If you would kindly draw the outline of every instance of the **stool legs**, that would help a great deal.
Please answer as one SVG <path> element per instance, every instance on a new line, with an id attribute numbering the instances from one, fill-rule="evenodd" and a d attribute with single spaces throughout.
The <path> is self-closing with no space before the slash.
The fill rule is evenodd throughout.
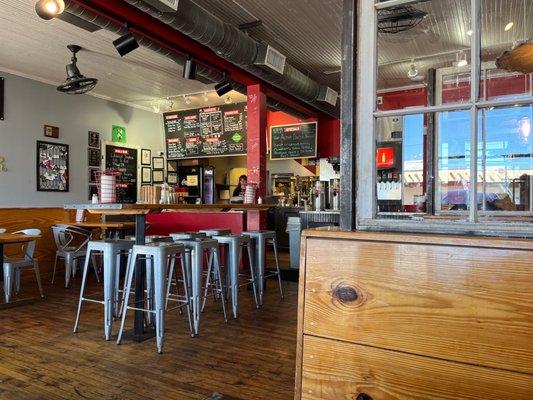
<path id="1" fill-rule="evenodd" d="M 155 324 L 157 351 L 161 354 L 163 349 L 164 328 L 165 295 L 165 283 L 167 276 L 167 260 L 163 260 L 161 256 L 158 254 L 154 256 L 153 267 L 154 272 L 153 277 L 154 288 L 153 295 L 154 300 L 153 301 L 154 306 L 153 308 L 155 315 Z"/>
<path id="2" fill-rule="evenodd" d="M 115 306 L 114 302 L 115 294 L 116 264 L 117 255 L 109 251 L 104 252 L 103 268 L 104 292 L 104 328 L 105 340 L 110 340 Z"/>
<path id="3" fill-rule="evenodd" d="M 258 291 L 258 297 L 259 305 L 261 306 L 263 305 L 264 285 L 265 284 L 264 279 L 265 264 L 266 260 L 265 253 L 265 242 L 259 238 L 254 240 L 255 247 L 256 253 L 256 261 L 255 265 L 256 269 L 256 275 Z"/>
<path id="4" fill-rule="evenodd" d="M 250 243 L 249 243 L 245 245 L 247 250 L 249 263 L 250 267 L 251 280 L 256 308 L 260 308 L 260 305 L 258 300 L 256 284 L 256 278 L 254 269 L 254 265 L 253 254 Z"/>
<path id="5" fill-rule="evenodd" d="M 81 285 L 80 294 L 78 305 L 77 314 L 73 330 L 73 333 L 77 333 L 78 331 L 82 305 L 84 298 L 85 289 L 87 278 L 90 259 L 89 255 L 90 253 L 90 249 L 86 252 L 88 253 L 84 263 L 82 279 Z"/>
<path id="6" fill-rule="evenodd" d="M 284 297 L 282 286 L 281 274 L 280 269 L 278 252 L 276 239 L 273 239 L 272 242 L 274 251 L 276 267 L 279 287 L 281 299 L 285 298 Z"/>
<path id="7" fill-rule="evenodd" d="M 121 343 L 125 322 L 127 312 L 128 308 L 127 304 L 129 300 L 131 289 L 134 272 L 134 266 L 137 260 L 137 253 L 133 250 L 131 256 L 127 269 L 127 274 L 125 278 L 125 282 L 123 299 L 122 312 L 122 316 L 120 328 L 117 337 L 117 344 Z"/>
<path id="8" fill-rule="evenodd" d="M 229 261 L 227 268 L 229 269 L 230 277 L 230 285 L 231 295 L 232 309 L 234 318 L 237 318 L 238 306 L 238 283 L 239 265 L 241 249 L 237 242 L 231 242 L 228 247 Z"/>

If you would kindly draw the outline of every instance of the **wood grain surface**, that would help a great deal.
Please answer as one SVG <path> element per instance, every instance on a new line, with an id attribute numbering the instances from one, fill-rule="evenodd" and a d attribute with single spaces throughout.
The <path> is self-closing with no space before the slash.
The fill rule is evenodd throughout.
<path id="1" fill-rule="evenodd" d="M 309 336 L 304 336 L 302 399 L 307 400 L 450 400 L 468 399 L 475 400 L 505 399 L 510 400 L 531 400 L 533 396 L 533 380 L 531 375 L 498 370 L 490 368 L 463 364 L 354 344 Z"/>
<path id="2" fill-rule="evenodd" d="M 307 248 L 305 290 L 304 333 L 423 355 L 533 374 L 533 251 L 418 244 L 410 243 L 403 244 L 372 241 L 307 238 Z"/>

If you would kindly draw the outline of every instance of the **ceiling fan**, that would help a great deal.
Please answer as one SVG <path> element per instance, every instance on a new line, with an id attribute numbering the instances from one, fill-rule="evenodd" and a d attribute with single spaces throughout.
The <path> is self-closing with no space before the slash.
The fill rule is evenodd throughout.
<path id="1" fill-rule="evenodd" d="M 71 63 L 66 66 L 67 77 L 65 82 L 57 87 L 57 90 L 64 93 L 73 95 L 86 93 L 94 89 L 98 81 L 96 78 L 87 78 L 83 75 L 82 75 L 77 66 L 77 59 L 76 54 L 82 49 L 80 46 L 71 44 L 66 47 L 72 52 Z"/>

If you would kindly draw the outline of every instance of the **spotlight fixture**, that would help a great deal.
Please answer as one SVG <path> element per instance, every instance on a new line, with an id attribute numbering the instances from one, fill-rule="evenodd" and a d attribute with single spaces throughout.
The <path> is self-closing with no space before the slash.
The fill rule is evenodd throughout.
<path id="1" fill-rule="evenodd" d="M 38 0 L 35 6 L 35 10 L 38 16 L 43 19 L 48 20 L 52 19 L 57 16 L 61 14 L 65 9 L 65 5 L 64 0 Z"/>
<path id="2" fill-rule="evenodd" d="M 511 21 L 509 22 L 508 22 L 504 28 L 505 33 L 506 32 L 512 29 L 514 25 L 514 23 L 515 22 Z"/>
<path id="3" fill-rule="evenodd" d="M 133 34 L 129 31 L 129 27 L 126 23 L 126 29 L 128 29 L 128 32 L 122 36 L 112 42 L 117 51 L 120 55 L 122 57 L 126 55 L 139 47 L 139 45 L 136 39 Z"/>
<path id="4" fill-rule="evenodd" d="M 58 91 L 68 94 L 83 94 L 92 90 L 97 84 L 98 80 L 94 78 L 87 78 L 81 74 L 77 66 L 77 59 L 76 55 L 81 49 L 81 47 L 76 45 L 68 45 L 67 47 L 72 53 L 71 64 L 66 65 L 67 78 L 64 84 L 57 87 Z"/>
<path id="5" fill-rule="evenodd" d="M 186 95 L 183 96 L 184 101 L 187 105 L 191 104 L 191 101 L 190 96 Z"/>
<path id="6" fill-rule="evenodd" d="M 191 56 L 188 56 L 183 67 L 183 78 L 193 80 L 196 78 L 196 62 L 189 57 Z"/>
<path id="7" fill-rule="evenodd" d="M 233 88 L 231 83 L 229 79 L 225 77 L 222 81 L 215 85 L 215 90 L 219 97 L 221 97 L 230 92 Z"/>

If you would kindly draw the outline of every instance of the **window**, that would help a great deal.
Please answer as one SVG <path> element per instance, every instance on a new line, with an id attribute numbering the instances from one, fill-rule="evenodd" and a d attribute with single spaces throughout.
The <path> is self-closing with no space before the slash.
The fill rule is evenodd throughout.
<path id="1" fill-rule="evenodd" d="M 533 0 L 507 0 L 503 9 L 499 0 L 381 0 L 374 3 L 361 1 L 358 62 L 362 71 L 375 70 L 376 74 L 367 74 L 359 78 L 358 161 L 358 226 L 400 227 L 411 229 L 423 222 L 431 224 L 458 222 L 451 230 L 458 232 L 487 231 L 482 226 L 509 221 L 522 224 L 520 228 L 533 233 L 533 139 L 531 129 L 533 117 L 533 75 L 498 68 L 498 59 L 501 54 L 533 36 L 533 26 L 525 18 L 533 12 Z M 373 142 L 364 139 L 368 132 L 373 132 Z M 365 95 L 370 92 L 376 95 L 370 99 Z M 503 227 L 498 233 L 508 234 Z"/>

